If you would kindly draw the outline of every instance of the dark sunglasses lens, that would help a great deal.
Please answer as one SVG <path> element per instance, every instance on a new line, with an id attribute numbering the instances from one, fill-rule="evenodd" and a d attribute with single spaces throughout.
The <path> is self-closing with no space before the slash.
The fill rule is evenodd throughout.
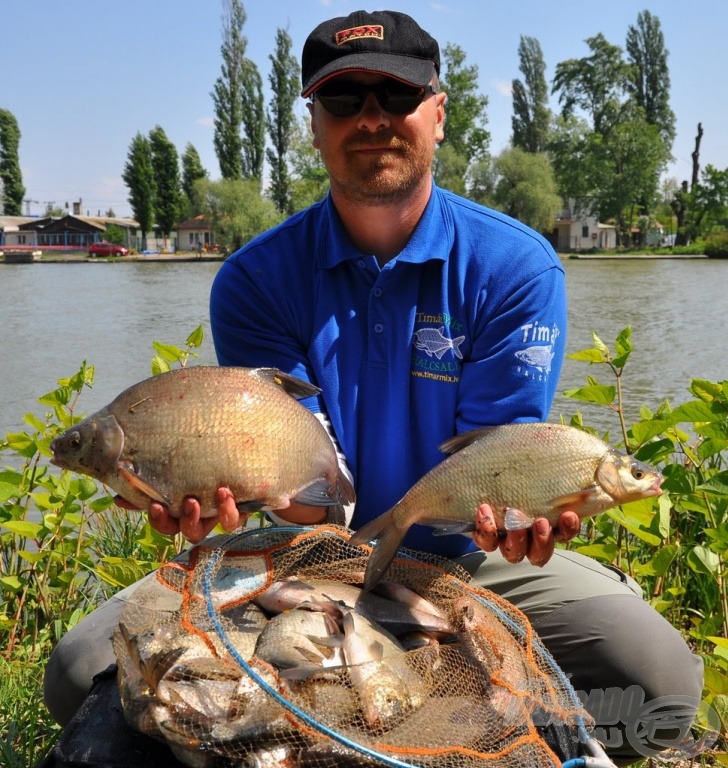
<path id="1" fill-rule="evenodd" d="M 423 88 L 418 88 L 395 82 L 375 85 L 370 87 L 344 81 L 328 83 L 316 92 L 315 97 L 330 114 L 340 117 L 350 117 L 356 115 L 361 109 L 368 94 L 373 92 L 381 108 L 398 115 L 408 114 L 416 109 L 422 101 L 427 91 Z"/>

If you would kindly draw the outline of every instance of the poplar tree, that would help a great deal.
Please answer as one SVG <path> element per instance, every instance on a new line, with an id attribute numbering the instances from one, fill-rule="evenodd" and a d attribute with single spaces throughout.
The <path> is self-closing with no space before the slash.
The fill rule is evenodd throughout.
<path id="1" fill-rule="evenodd" d="M 545 65 L 539 41 L 535 38 L 521 35 L 518 51 L 520 62 L 520 70 L 523 74 L 525 80 L 516 79 L 512 80 L 513 107 L 512 127 L 513 131 L 512 140 L 513 146 L 530 153 L 544 152 L 547 146 L 550 117 L 550 111 L 548 107 L 548 86 L 545 75 Z"/>
<path id="2" fill-rule="evenodd" d="M 272 67 L 269 78 L 272 94 L 267 115 L 267 126 L 272 146 L 265 151 L 270 167 L 270 196 L 280 213 L 293 213 L 291 180 L 288 164 L 288 154 L 292 145 L 295 123 L 294 104 L 297 97 L 300 69 L 296 57 L 291 54 L 292 40 L 287 31 L 279 28 L 276 35 L 276 45 L 275 54 L 270 56 Z"/>
<path id="3" fill-rule="evenodd" d="M 154 210 L 157 226 L 165 238 L 169 236 L 172 230 L 176 228 L 182 213 L 182 194 L 178 153 L 174 145 L 168 138 L 161 126 L 157 125 L 150 131 L 149 138 L 153 171 L 156 186 L 154 198 Z"/>
<path id="4" fill-rule="evenodd" d="M 668 65 L 668 55 L 659 19 L 648 11 L 642 11 L 637 18 L 637 26 L 629 26 L 626 41 L 627 58 L 632 67 L 630 75 L 630 86 L 634 100 L 644 111 L 647 122 L 658 127 L 660 134 L 665 141 L 667 150 L 670 151 L 675 137 L 675 116 L 670 106 L 670 79 Z"/>
<path id="5" fill-rule="evenodd" d="M 0 203 L 5 214 L 11 216 L 20 216 L 22 212 L 22 203 L 25 193 L 19 161 L 18 152 L 21 133 L 15 116 L 8 110 L 0 109 L 0 188 L 2 188 L 2 196 Z"/>
<path id="6" fill-rule="evenodd" d="M 202 207 L 201 203 L 198 199 L 199 195 L 196 191 L 196 183 L 201 179 L 205 179 L 209 176 L 207 171 L 203 166 L 199 154 L 196 149 L 191 143 L 187 143 L 184 151 L 181 156 L 182 170 L 182 188 L 186 199 L 188 211 L 187 212 L 190 217 L 197 215 L 202 212 Z"/>
<path id="7" fill-rule="evenodd" d="M 241 179 L 243 175 L 241 126 L 243 122 L 242 101 L 245 53 L 247 41 L 242 32 L 247 17 L 240 0 L 224 0 L 223 11 L 223 41 L 221 49 L 222 59 L 221 74 L 216 81 L 212 93 L 215 114 L 213 143 L 223 179 Z"/>
<path id="8" fill-rule="evenodd" d="M 265 115 L 262 79 L 259 70 L 252 60 L 244 57 L 242 71 L 241 109 L 242 121 L 242 178 L 257 182 L 259 190 L 262 182 L 263 170 L 265 155 Z"/>
<path id="9" fill-rule="evenodd" d="M 152 152 L 149 140 L 142 133 L 137 133 L 130 145 L 127 158 L 122 177 L 129 190 L 128 201 L 132 207 L 133 215 L 139 225 L 143 239 L 152 228 L 154 213 L 155 182 L 152 161 Z"/>

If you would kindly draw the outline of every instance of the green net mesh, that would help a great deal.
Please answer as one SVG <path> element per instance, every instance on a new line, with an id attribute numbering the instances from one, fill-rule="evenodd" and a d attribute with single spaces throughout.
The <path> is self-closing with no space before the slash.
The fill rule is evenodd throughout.
<path id="1" fill-rule="evenodd" d="M 311 529 L 270 527 L 212 539 L 190 551 L 187 562 L 171 561 L 135 590 L 113 639 L 124 715 L 131 726 L 168 744 L 178 760 L 194 768 L 221 766 L 437 766 L 442 768 L 560 766 L 564 755 L 552 733 L 575 735 L 591 724 L 568 682 L 539 641 L 524 614 L 496 595 L 468 584 L 469 575 L 448 560 L 401 550 L 388 572 L 380 595 L 360 590 L 369 549 L 348 544 L 349 533 L 334 525 Z"/>

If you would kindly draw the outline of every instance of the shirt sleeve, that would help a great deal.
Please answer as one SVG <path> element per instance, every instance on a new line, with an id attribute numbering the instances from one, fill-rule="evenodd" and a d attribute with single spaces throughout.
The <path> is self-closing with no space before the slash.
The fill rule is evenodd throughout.
<path id="1" fill-rule="evenodd" d="M 484 426 L 522 421 L 544 421 L 548 418 L 562 366 L 566 341 L 566 299 L 564 274 L 560 266 L 554 264 L 517 285 L 509 285 L 503 290 L 493 291 L 483 303 L 474 322 L 475 329 L 472 351 L 462 370 L 456 418 L 458 433 Z"/>

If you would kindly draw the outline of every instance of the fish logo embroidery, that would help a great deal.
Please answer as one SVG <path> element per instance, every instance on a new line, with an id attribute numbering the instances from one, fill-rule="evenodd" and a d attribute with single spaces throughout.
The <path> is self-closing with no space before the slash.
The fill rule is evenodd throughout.
<path id="1" fill-rule="evenodd" d="M 424 351 L 429 357 L 436 357 L 439 361 L 448 350 L 452 350 L 457 359 L 462 359 L 463 357 L 460 347 L 466 336 L 461 336 L 454 338 L 450 338 L 444 335 L 444 325 L 439 328 L 432 327 L 421 329 L 415 332 L 413 338 L 415 347 L 420 350 Z"/>
<path id="2" fill-rule="evenodd" d="M 523 350 L 516 351 L 515 356 L 520 360 L 530 366 L 534 367 L 538 370 L 545 373 L 549 373 L 551 369 L 551 363 L 554 356 L 553 345 L 542 346 L 533 346 Z"/>

